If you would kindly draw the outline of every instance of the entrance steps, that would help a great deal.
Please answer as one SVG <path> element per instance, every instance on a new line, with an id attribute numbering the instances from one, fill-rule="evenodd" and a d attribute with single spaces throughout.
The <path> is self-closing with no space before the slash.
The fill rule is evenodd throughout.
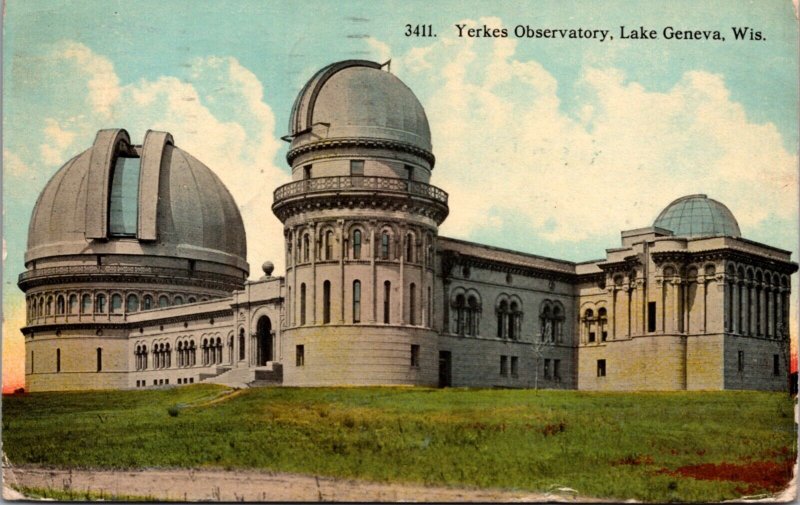
<path id="1" fill-rule="evenodd" d="M 255 367 L 232 368 L 222 371 L 218 374 L 201 374 L 201 381 L 205 383 L 225 385 L 231 387 L 235 387 L 242 388 L 247 387 L 274 386 L 282 384 L 282 364 L 275 362 L 268 362 L 265 366 Z M 207 377 L 202 377 L 202 375 L 207 375 Z"/>

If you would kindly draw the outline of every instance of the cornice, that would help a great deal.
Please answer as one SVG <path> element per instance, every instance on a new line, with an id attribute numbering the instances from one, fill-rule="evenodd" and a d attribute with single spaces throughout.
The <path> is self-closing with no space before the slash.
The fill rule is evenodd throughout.
<path id="1" fill-rule="evenodd" d="M 431 170 L 435 164 L 435 156 L 429 151 L 405 142 L 376 138 L 352 137 L 346 138 L 324 139 L 292 149 L 286 155 L 287 162 L 291 165 L 296 158 L 301 155 L 312 151 L 329 149 L 354 147 L 380 149 L 394 150 L 406 152 L 413 154 L 422 158 L 430 164 Z"/>

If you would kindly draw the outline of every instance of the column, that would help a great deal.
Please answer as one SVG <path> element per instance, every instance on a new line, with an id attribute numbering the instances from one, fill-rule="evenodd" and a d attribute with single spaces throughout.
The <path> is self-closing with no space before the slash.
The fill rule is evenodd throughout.
<path id="1" fill-rule="evenodd" d="M 730 327 L 733 334 L 739 332 L 739 317 L 740 295 L 739 285 L 734 278 L 732 282 L 731 289 L 732 296 L 731 305 L 732 318 Z"/>

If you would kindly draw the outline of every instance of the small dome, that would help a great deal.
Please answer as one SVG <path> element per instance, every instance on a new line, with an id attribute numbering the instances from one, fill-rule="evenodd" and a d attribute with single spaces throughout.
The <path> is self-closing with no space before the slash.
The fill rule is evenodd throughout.
<path id="1" fill-rule="evenodd" d="M 330 65 L 317 72 L 303 88 L 296 99 L 291 113 L 289 129 L 293 138 L 292 149 L 322 141 L 362 139 L 381 140 L 403 144 L 423 151 L 430 156 L 432 149 L 430 129 L 424 109 L 415 95 L 402 81 L 376 63 L 362 60 L 348 60 Z"/>
<path id="2" fill-rule="evenodd" d="M 672 202 L 662 211 L 654 222 L 654 226 L 672 231 L 675 236 L 688 237 L 704 237 L 721 236 L 740 237 L 741 233 L 737 221 L 730 210 L 723 204 L 702 194 L 683 196 Z"/>
<path id="3" fill-rule="evenodd" d="M 231 266 L 247 272 L 245 231 L 240 213 L 234 199 L 221 181 L 209 168 L 185 151 L 173 145 L 172 136 L 165 132 L 147 131 L 143 145 L 131 145 L 126 131 L 118 129 L 98 131 L 94 145 L 65 164 L 51 179 L 41 193 L 33 210 L 29 228 L 25 263 L 47 257 L 93 254 L 153 255 L 204 260 Z"/>

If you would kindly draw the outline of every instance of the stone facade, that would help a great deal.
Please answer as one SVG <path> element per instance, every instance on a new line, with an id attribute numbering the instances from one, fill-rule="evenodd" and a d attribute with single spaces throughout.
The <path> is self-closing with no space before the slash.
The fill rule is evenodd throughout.
<path id="1" fill-rule="evenodd" d="M 404 83 L 371 61 L 345 61 L 321 69 L 301 91 L 293 107 L 288 137 L 292 182 L 274 190 L 272 211 L 284 226 L 285 276 L 273 276 L 273 264 L 265 262 L 263 278 L 248 282 L 244 229 L 233 199 L 211 170 L 174 145 L 168 132 L 148 132 L 142 145 L 132 145 L 125 130 L 102 130 L 91 148 L 66 164 L 43 191 L 32 216 L 26 267 L 18 282 L 29 306 L 25 333 L 27 389 L 32 391 L 156 387 L 210 382 L 298 386 L 397 385 L 628 390 L 785 389 L 790 277 L 797 269 L 788 252 L 742 238 L 736 220 L 725 205 L 699 194 L 672 201 L 650 227 L 621 232 L 621 246 L 607 250 L 604 259 L 579 263 L 543 257 L 439 236 L 438 227 L 448 217 L 448 193 L 430 184 L 435 162 L 425 110 Z"/>

